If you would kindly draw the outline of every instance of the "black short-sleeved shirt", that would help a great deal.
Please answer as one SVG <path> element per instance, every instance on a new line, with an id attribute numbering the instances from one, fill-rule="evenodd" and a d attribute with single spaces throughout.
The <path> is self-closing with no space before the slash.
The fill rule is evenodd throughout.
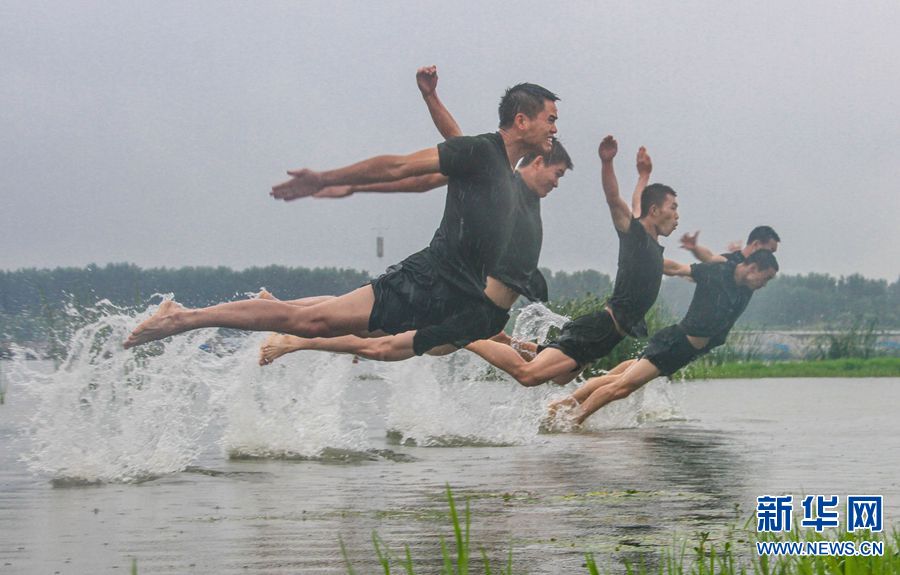
<path id="1" fill-rule="evenodd" d="M 706 349 L 722 345 L 725 341 L 728 333 L 749 303 L 753 293 L 751 289 L 736 284 L 734 278 L 736 264 L 730 262 L 692 264 L 691 275 L 696 283 L 694 294 L 687 313 L 679 324 L 686 334 L 698 337 L 709 337 L 710 341 Z"/>
<path id="2" fill-rule="evenodd" d="M 442 221 L 430 244 L 437 271 L 446 281 L 470 294 L 483 293 L 486 276 L 494 274 L 511 235 L 515 209 L 515 180 L 503 140 L 498 132 L 453 138 L 438 144 L 440 171 L 449 178 L 448 188 Z"/>
<path id="3" fill-rule="evenodd" d="M 542 226 L 540 197 L 525 184 L 520 175 L 516 173 L 516 212 L 511 236 L 504 254 L 501 259 L 494 277 L 532 301 L 548 301 L 548 290 L 546 280 L 538 269 L 538 264 L 542 243 Z"/>
<path id="4" fill-rule="evenodd" d="M 646 336 L 646 327 L 643 317 L 656 301 L 660 287 L 663 269 L 663 247 L 649 235 L 637 218 L 632 218 L 628 231 L 624 233 L 618 230 L 619 242 L 618 268 L 613 293 L 607 303 L 620 327 L 630 335 L 640 337 Z"/>

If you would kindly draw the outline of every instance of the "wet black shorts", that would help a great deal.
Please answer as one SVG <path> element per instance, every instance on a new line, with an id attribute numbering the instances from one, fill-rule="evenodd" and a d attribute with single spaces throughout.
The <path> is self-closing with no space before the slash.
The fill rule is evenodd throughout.
<path id="1" fill-rule="evenodd" d="M 662 329 L 652 336 L 643 352 L 641 357 L 645 358 L 658 368 L 661 373 L 669 377 L 696 358 L 706 353 L 707 349 L 697 349 L 689 342 L 683 329 L 677 324 Z"/>
<path id="2" fill-rule="evenodd" d="M 480 299 L 471 298 L 456 314 L 450 316 L 441 323 L 424 327 L 418 330 L 413 341 L 413 347 L 416 355 L 421 355 L 436 347 L 448 344 L 461 348 L 475 341 L 489 338 L 502 331 L 509 319 L 509 311 L 499 307 L 486 298 Z"/>
<path id="3" fill-rule="evenodd" d="M 618 332 L 610 314 L 605 310 L 578 317 L 564 324 L 558 338 L 546 346 L 558 349 L 577 362 L 579 370 L 589 363 L 609 354 L 624 337 Z"/>
<path id="4" fill-rule="evenodd" d="M 427 256 L 417 253 L 389 269 L 372 283 L 375 299 L 368 326 L 370 332 L 380 331 L 391 334 L 397 334 L 412 330 L 418 330 L 413 342 L 415 354 L 420 355 L 435 347 L 448 344 L 461 348 L 471 342 L 492 337 L 504 328 L 509 318 L 508 311 L 498 307 L 481 295 L 470 295 L 453 286 L 441 278 L 431 264 Z"/>
<path id="5" fill-rule="evenodd" d="M 369 332 L 381 331 L 390 334 L 396 334 L 440 323 L 469 303 L 470 298 L 441 278 L 423 253 L 417 253 L 390 268 L 382 275 L 371 282 L 375 298 L 368 325 Z"/>

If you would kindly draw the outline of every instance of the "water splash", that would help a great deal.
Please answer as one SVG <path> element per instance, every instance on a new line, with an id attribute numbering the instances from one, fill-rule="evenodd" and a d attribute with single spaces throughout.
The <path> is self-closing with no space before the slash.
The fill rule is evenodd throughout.
<path id="1" fill-rule="evenodd" d="M 132 328 L 158 308 L 154 305 L 138 315 L 105 302 L 81 317 L 82 327 L 75 329 L 66 345 L 65 359 L 52 371 L 36 369 L 37 362 L 25 361 L 27 350 L 17 349 L 8 374 L 10 383 L 34 398 L 35 407 L 26 433 L 31 444 L 23 457 L 35 473 L 49 476 L 59 485 L 101 482 L 133 482 L 185 470 L 212 451 L 213 457 L 290 459 L 355 462 L 377 459 L 405 460 L 403 455 L 384 449 L 385 432 L 397 443 L 416 446 L 509 445 L 543 441 L 539 435 L 548 402 L 573 391 L 576 385 L 525 388 L 466 350 L 442 358 L 424 357 L 396 363 L 363 362 L 355 366 L 348 356 L 313 352 L 293 353 L 262 369 L 255 363 L 265 334 L 239 334 L 212 329 L 199 330 L 126 351 L 120 346 Z M 627 399 L 610 405 L 588 421 L 587 430 L 629 427 L 668 420 L 678 415 L 669 384 L 658 380 Z M 525 340 L 542 340 L 551 326 L 560 326 L 567 320 L 537 304 L 522 309 L 513 336 Z M 368 393 L 379 400 L 363 398 Z"/>
<path id="2" fill-rule="evenodd" d="M 208 407 L 208 393 L 200 374 L 215 368 L 197 346 L 211 336 L 210 330 L 202 330 L 168 344 L 149 346 L 138 353 L 127 353 L 121 348 L 123 339 L 134 325 L 135 318 L 106 306 L 93 322 L 74 331 L 61 364 L 50 373 L 42 372 L 24 360 L 27 350 L 17 349 L 10 376 L 12 382 L 36 401 L 27 432 L 31 443 L 30 452 L 24 457 L 33 471 L 71 482 L 134 481 L 182 469 L 193 459 L 201 448 L 198 440 L 214 414 Z"/>
<path id="3" fill-rule="evenodd" d="M 399 442 L 425 446 L 470 445 L 504 445 L 528 443 L 537 436 L 551 390 L 545 387 L 523 388 L 505 374 L 501 376 L 487 369 L 486 364 L 473 353 L 460 351 L 445 358 L 418 358 L 399 364 L 386 378 L 390 383 L 392 393 L 387 415 L 387 428 L 400 434 Z"/>
<path id="4" fill-rule="evenodd" d="M 364 452 L 370 448 L 367 439 L 367 427 L 363 421 L 346 416 L 341 400 L 348 381 L 355 377 L 349 357 L 323 353 L 296 353 L 262 369 L 255 363 L 262 337 L 245 338 L 238 355 L 242 356 L 242 368 L 232 375 L 232 391 L 224 402 L 227 406 L 223 445 L 231 457 L 268 457 L 316 459 L 327 449 Z"/>

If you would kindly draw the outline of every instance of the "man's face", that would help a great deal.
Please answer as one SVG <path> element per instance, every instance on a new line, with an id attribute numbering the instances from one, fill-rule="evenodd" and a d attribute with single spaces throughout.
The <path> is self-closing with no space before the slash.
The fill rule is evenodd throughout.
<path id="1" fill-rule="evenodd" d="M 668 193 L 662 206 L 654 206 L 650 209 L 655 211 L 654 217 L 657 233 L 662 236 L 667 237 L 676 229 L 679 217 L 678 212 L 678 205 L 676 197 Z"/>
<path id="2" fill-rule="evenodd" d="M 545 99 L 543 110 L 534 118 L 529 118 L 523 115 L 524 119 L 524 142 L 536 152 L 545 153 L 549 153 L 553 144 L 553 138 L 557 132 L 556 123 L 558 115 L 556 103 Z"/>
<path id="3" fill-rule="evenodd" d="M 559 181 L 565 174 L 567 167 L 565 163 L 558 163 L 547 165 L 543 163 L 542 158 L 538 157 L 535 161 L 541 163 L 535 167 L 533 182 L 529 187 L 541 198 L 545 197 L 554 189 L 558 186 Z"/>
<path id="4" fill-rule="evenodd" d="M 776 274 L 776 270 L 772 267 L 761 272 L 755 264 L 750 264 L 746 273 L 744 284 L 752 290 L 757 290 L 763 288 Z"/>

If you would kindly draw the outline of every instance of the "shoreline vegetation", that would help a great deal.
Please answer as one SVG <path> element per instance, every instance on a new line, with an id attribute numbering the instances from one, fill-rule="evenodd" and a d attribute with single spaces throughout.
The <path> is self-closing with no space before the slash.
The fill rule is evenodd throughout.
<path id="1" fill-rule="evenodd" d="M 900 357 L 875 357 L 869 358 L 818 359 L 809 360 L 753 361 L 737 361 L 713 365 L 697 364 L 686 369 L 680 378 L 685 380 L 730 379 L 793 378 L 818 378 L 831 377 L 854 378 L 885 377 L 900 377 Z"/>

